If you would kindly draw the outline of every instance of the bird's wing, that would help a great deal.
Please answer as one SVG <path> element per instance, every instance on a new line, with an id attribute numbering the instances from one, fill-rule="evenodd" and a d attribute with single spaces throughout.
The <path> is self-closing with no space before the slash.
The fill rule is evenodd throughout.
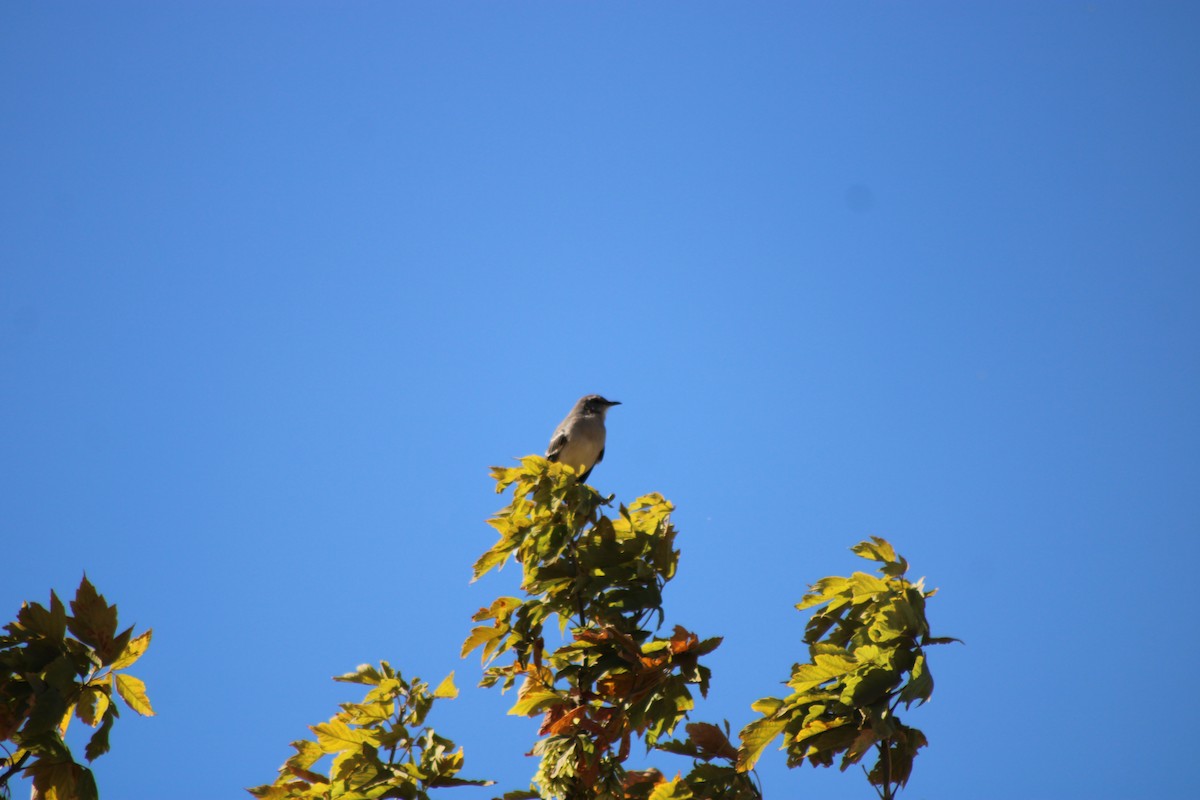
<path id="1" fill-rule="evenodd" d="M 560 430 L 555 433 L 551 440 L 546 452 L 546 458 L 552 462 L 557 462 L 562 451 L 568 440 L 566 434 Z"/>
<path id="2" fill-rule="evenodd" d="M 578 481 L 582 483 L 586 482 L 594 467 L 602 461 L 604 456 L 604 448 L 602 448 L 597 457 L 591 466 L 578 476 Z"/>

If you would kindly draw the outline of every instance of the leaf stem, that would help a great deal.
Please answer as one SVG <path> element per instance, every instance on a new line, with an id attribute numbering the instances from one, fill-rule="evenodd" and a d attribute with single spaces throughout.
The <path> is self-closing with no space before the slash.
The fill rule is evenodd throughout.
<path id="1" fill-rule="evenodd" d="M 881 797 L 885 800 L 893 800 L 892 783 L 892 779 L 891 774 L 892 770 L 890 750 L 890 738 L 886 738 L 880 742 L 881 761 L 883 776 L 883 790 Z"/>

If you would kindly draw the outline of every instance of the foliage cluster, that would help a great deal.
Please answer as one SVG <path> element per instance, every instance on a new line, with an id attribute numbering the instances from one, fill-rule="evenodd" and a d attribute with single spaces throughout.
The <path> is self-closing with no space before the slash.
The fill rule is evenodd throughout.
<path id="1" fill-rule="evenodd" d="M 0 761 L 0 794 L 7 794 L 8 779 L 21 771 L 32 780 L 34 793 L 47 800 L 96 800 L 98 793 L 92 770 L 76 761 L 64 738 L 73 716 L 95 729 L 83 751 L 89 763 L 109 750 L 109 734 L 120 711 L 113 698 L 115 692 L 134 712 L 145 716 L 154 715 L 143 681 L 123 671 L 134 664 L 148 649 L 153 631 L 134 636 L 132 626 L 118 633 L 117 606 L 108 604 L 84 576 L 70 605 L 70 613 L 52 590 L 49 607 L 26 601 L 0 638 L 0 741 L 14 745 Z"/>
<path id="2" fill-rule="evenodd" d="M 531 752 L 541 758 L 530 790 L 504 796 L 560 798 L 756 798 L 759 792 L 750 778 L 736 769 L 736 751 L 719 726 L 693 722 L 684 741 L 669 739 L 694 706 L 693 689 L 706 695 L 711 672 L 700 660 L 719 646 L 719 637 L 703 638 L 680 625 L 659 636 L 665 617 L 662 594 L 679 563 L 670 503 L 657 493 L 640 497 L 610 516 L 604 512 L 614 501 L 575 479 L 572 468 L 530 455 L 517 467 L 492 469 L 499 493 L 513 487 L 513 501 L 490 520 L 500 537 L 473 567 L 476 579 L 513 556 L 521 566 L 523 598 L 502 596 L 474 616 L 477 625 L 463 645 L 463 655 L 480 648 L 486 665 L 481 685 L 508 689 L 521 680 L 517 698 L 509 714 L 541 717 L 540 737 Z M 624 766 L 636 738 L 648 749 L 693 755 L 693 770 L 680 781 L 665 782 L 657 771 L 628 771 Z M 562 643 L 548 652 L 545 626 L 556 620 Z"/>
<path id="3" fill-rule="evenodd" d="M 933 692 L 933 681 L 923 647 L 956 640 L 931 637 L 924 604 L 937 590 L 924 591 L 922 583 L 905 580 L 908 565 L 885 540 L 875 537 L 852 548 L 857 555 L 880 563 L 880 577 L 857 571 L 850 577 L 827 577 L 817 582 L 797 606 L 799 610 L 818 608 L 806 626 L 805 639 L 811 660 L 794 666 L 787 684 L 793 693 L 784 699 L 766 697 L 751 706 L 762 715 L 741 731 L 741 768 L 751 769 L 767 744 L 782 733 L 789 765 L 831 766 L 840 753 L 843 771 L 873 751 L 878 755 L 867 776 L 882 798 L 890 797 L 908 781 L 916 753 L 928 743 L 923 732 L 902 723 L 896 714 L 899 704 L 925 703 Z"/>
<path id="4" fill-rule="evenodd" d="M 924 606 L 934 592 L 906 578 L 909 564 L 877 536 L 852 548 L 855 554 L 878 564 L 878 573 L 825 578 L 812 585 L 796 608 L 813 611 L 803 635 L 808 660 L 793 666 L 786 697 L 764 697 L 751 706 L 759 715 L 733 737 L 729 725 L 691 720 L 697 695 L 706 696 L 712 675 L 703 660 L 721 644 L 720 636 L 702 637 L 680 624 L 668 624 L 662 593 L 679 566 L 671 504 L 655 492 L 621 505 L 578 480 L 572 468 L 531 455 L 512 468 L 492 468 L 498 493 L 512 490 L 511 502 L 489 520 L 499 538 L 474 564 L 475 580 L 515 559 L 520 569 L 520 596 L 501 596 L 477 612 L 461 656 L 479 651 L 484 665 L 481 686 L 517 691 L 510 714 L 541 719 L 531 754 L 539 760 L 529 788 L 507 792 L 500 800 L 761 800 L 754 768 L 768 744 L 780 737 L 790 766 L 862 766 L 873 788 L 885 800 L 906 784 L 926 736 L 900 720 L 896 712 L 928 701 L 934 688 L 925 648 L 954 640 L 931 636 Z M 89 762 L 108 750 L 108 734 L 118 714 L 114 693 L 138 714 L 153 715 L 143 682 L 123 672 L 147 650 L 152 632 L 117 631 L 116 612 L 84 578 L 68 611 L 52 592 L 49 608 L 27 602 L 0 638 L 0 741 L 14 745 L 0 762 L 0 796 L 10 777 L 23 770 L 43 800 L 95 800 L 97 792 L 91 770 L 75 761 L 64 739 L 72 715 L 96 729 L 84 751 Z M 362 702 L 344 703 L 330 720 L 310 727 L 314 738 L 298 740 L 274 782 L 248 790 L 261 800 L 428 800 L 432 789 L 492 783 L 462 778 L 463 750 L 425 724 L 435 701 L 457 697 L 452 674 L 434 688 L 381 662 L 334 679 L 367 687 Z M 692 760 L 685 772 L 630 768 L 635 743 L 649 756 L 678 755 Z"/>
<path id="5" fill-rule="evenodd" d="M 488 781 L 468 780 L 457 777 L 463 765 L 463 752 L 424 723 L 436 699 L 457 697 L 452 673 L 433 690 L 417 677 L 407 681 L 384 660 L 378 668 L 366 665 L 334 679 L 371 687 L 361 703 L 342 703 L 340 712 L 327 721 L 311 727 L 315 739 L 292 742 L 296 753 L 286 761 L 274 783 L 249 789 L 251 794 L 264 800 L 314 800 L 337 797 L 341 800 L 374 800 L 378 798 L 403 798 L 407 800 L 428 800 L 430 788 L 469 785 L 489 785 Z M 333 757 L 327 774 L 316 771 L 316 764 L 328 755 Z"/>

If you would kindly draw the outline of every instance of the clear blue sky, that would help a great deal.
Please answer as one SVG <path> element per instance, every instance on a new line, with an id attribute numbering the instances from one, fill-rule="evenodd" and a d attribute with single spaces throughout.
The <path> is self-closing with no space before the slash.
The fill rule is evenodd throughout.
<path id="1" fill-rule="evenodd" d="M 754 698 L 777 693 L 800 649 L 803 616 L 791 608 L 811 580 L 859 568 L 848 547 L 871 534 L 887 537 L 940 592 L 929 608 L 935 631 L 967 642 L 933 652 L 934 702 L 909 716 L 929 737 L 906 798 L 1182 797 L 1190 794 L 1197 697 L 1194 576 L 1200 531 L 1200 5 L 1138 2 L 438 3 L 200 2 L 87 4 L 7 2 L 0 6 L 0 524 L 3 544 L 0 615 L 9 620 L 22 600 L 72 592 L 84 569 L 128 621 L 155 628 L 154 645 L 139 667 L 159 716 L 123 716 L 96 771 L 105 799 L 241 797 L 240 788 L 270 780 L 295 739 L 354 695 L 328 678 L 379 658 L 435 681 L 454 668 L 464 693 L 431 721 L 467 748 L 467 772 L 514 788 L 528 781 L 536 723 L 502 716 L 512 698 L 474 689 L 479 663 L 456 658 L 473 610 L 515 587 L 515 571 L 468 586 L 470 562 L 492 541 L 484 520 L 498 506 L 486 468 L 541 449 L 576 397 L 595 391 L 625 402 L 611 413 L 608 454 L 592 482 L 625 500 L 656 489 L 677 503 L 683 564 L 668 594 L 668 621 L 727 639 L 711 660 L 715 689 L 697 717 L 746 723 Z M 768 797 L 871 798 L 861 774 L 786 769 L 773 749 L 761 769 Z M 479 800 L 489 792 L 462 789 L 443 796 Z"/>

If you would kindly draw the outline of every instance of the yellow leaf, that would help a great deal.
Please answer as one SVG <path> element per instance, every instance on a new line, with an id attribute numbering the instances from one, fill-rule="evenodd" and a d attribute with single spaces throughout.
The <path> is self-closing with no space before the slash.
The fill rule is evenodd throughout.
<path id="1" fill-rule="evenodd" d="M 854 572 L 851 577 L 851 582 L 854 602 L 890 591 L 890 587 L 887 582 L 863 572 Z"/>
<path id="2" fill-rule="evenodd" d="M 544 711 L 547 705 L 552 705 L 563 701 L 558 693 L 544 689 L 536 689 L 526 692 L 522 692 L 518 700 L 507 713 L 516 716 L 530 716 Z"/>
<path id="3" fill-rule="evenodd" d="M 741 744 L 739 751 L 739 762 L 737 768 L 739 772 L 747 772 L 753 769 L 755 764 L 768 744 L 782 732 L 787 723 L 786 719 L 761 718 L 752 722 L 742 729 L 740 734 Z"/>
<path id="4" fill-rule="evenodd" d="M 677 775 L 675 779 L 668 781 L 660 781 L 649 794 L 648 800 L 691 800 L 694 795 L 685 782 Z"/>
<path id="5" fill-rule="evenodd" d="M 770 716 L 778 711 L 784 705 L 784 701 L 780 699 L 772 697 L 766 697 L 758 700 L 751 704 L 751 708 L 766 716 Z"/>
<path id="6" fill-rule="evenodd" d="M 297 752 L 285 762 L 285 766 L 305 770 L 311 768 L 324 754 L 323 750 L 316 743 L 309 740 L 299 740 L 292 743 Z"/>
<path id="7" fill-rule="evenodd" d="M 488 626 L 479 626 L 474 628 L 468 638 L 464 641 L 461 651 L 460 657 L 464 658 L 471 652 L 481 645 L 492 641 L 505 635 L 505 631 L 496 627 Z M 485 661 L 487 654 L 486 649 L 484 655 Z"/>
<path id="8" fill-rule="evenodd" d="M 114 670 L 124 669 L 135 663 L 146 651 L 149 647 L 152 635 L 152 629 L 150 629 L 129 642 L 111 667 Z"/>
<path id="9" fill-rule="evenodd" d="M 365 743 L 377 746 L 379 742 L 366 731 L 349 727 L 346 723 L 334 716 L 330 721 L 310 727 L 317 736 L 317 743 L 325 753 L 337 753 L 349 750 Z"/>
<path id="10" fill-rule="evenodd" d="M 79 701 L 75 708 L 76 715 L 86 724 L 95 728 L 109 707 L 109 694 L 98 686 L 88 685 L 83 687 Z"/>
<path id="11" fill-rule="evenodd" d="M 804 728 L 794 735 L 792 741 L 797 743 L 817 735 L 826 731 L 841 727 L 849 723 L 848 719 L 843 717 L 839 717 L 829 720 L 815 719 L 807 723 Z"/>
<path id="12" fill-rule="evenodd" d="M 77 796 L 77 777 L 82 768 L 78 765 L 69 761 L 50 763 L 44 763 L 39 760 L 26 772 L 33 777 L 33 795 L 45 800 L 74 800 Z"/>
<path id="13" fill-rule="evenodd" d="M 452 699 L 457 697 L 459 693 L 453 681 L 454 675 L 453 670 L 439 685 L 435 690 L 433 696 L 439 698 L 447 698 Z"/>
<path id="14" fill-rule="evenodd" d="M 120 696 L 134 711 L 143 716 L 153 716 L 154 712 L 147 696 L 144 682 L 132 676 L 124 674 L 114 674 L 113 678 L 115 687 Z"/>
<path id="15" fill-rule="evenodd" d="M 851 548 L 852 552 L 864 558 L 887 563 L 896 563 L 898 559 L 892 545 L 881 537 L 871 536 L 872 541 L 863 541 Z"/>

